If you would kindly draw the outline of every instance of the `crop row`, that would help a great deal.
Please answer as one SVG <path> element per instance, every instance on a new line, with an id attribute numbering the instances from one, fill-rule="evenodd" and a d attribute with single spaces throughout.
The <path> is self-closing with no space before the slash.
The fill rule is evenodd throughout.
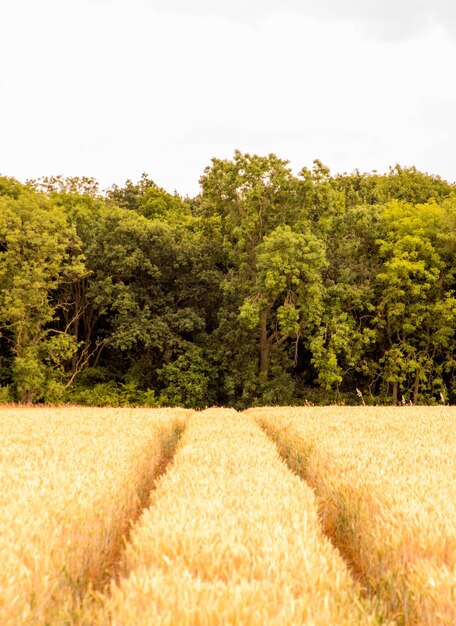
<path id="1" fill-rule="evenodd" d="M 349 562 L 370 595 L 375 596 L 387 607 L 387 614 L 399 623 L 427 625 L 456 624 L 456 448 L 455 409 L 444 407 L 428 408 L 404 407 L 400 409 L 354 408 L 331 407 L 310 409 L 253 409 L 248 411 L 277 444 L 282 456 L 292 468 L 314 488 L 319 505 L 319 511 L 325 530 Z"/>
<path id="2" fill-rule="evenodd" d="M 169 626 L 254 625 L 295 626 L 300 624 L 353 626 L 378 623 L 372 611 L 361 598 L 342 558 L 321 532 L 313 491 L 286 467 L 273 444 L 251 418 L 232 411 L 211 410 L 192 416 L 181 440 L 171 468 L 161 479 L 152 496 L 151 507 L 145 511 L 132 533 L 123 558 L 123 576 L 111 588 L 98 615 L 87 618 L 87 623 L 120 626 Z"/>
<path id="3" fill-rule="evenodd" d="M 30 409 L 2 409 L 0 417 L 0 440 L 2 444 L 0 458 L 0 625 L 13 626 L 71 623 L 77 607 L 89 587 L 100 588 L 115 571 L 125 536 L 131 523 L 148 503 L 153 481 L 163 468 L 185 424 L 189 412 L 182 410 L 139 410 L 69 409 L 63 410 Z"/>

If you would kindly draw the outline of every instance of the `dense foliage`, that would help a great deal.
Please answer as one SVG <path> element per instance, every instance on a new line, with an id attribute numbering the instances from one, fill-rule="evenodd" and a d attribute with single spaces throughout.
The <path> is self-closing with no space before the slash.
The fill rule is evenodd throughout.
<path id="1" fill-rule="evenodd" d="M 435 176 L 397 166 L 384 175 L 356 173 L 333 176 L 319 161 L 295 175 L 287 163 L 273 155 L 263 157 L 236 152 L 232 160 L 214 159 L 201 176 L 201 193 L 193 199 L 167 193 L 144 175 L 136 185 L 130 181 L 100 193 L 94 179 L 47 178 L 22 184 L 10 178 L 0 178 L 0 401 L 47 402 L 202 406 L 220 404 L 241 408 L 252 405 L 343 402 L 350 403 L 456 403 L 456 187 Z"/>

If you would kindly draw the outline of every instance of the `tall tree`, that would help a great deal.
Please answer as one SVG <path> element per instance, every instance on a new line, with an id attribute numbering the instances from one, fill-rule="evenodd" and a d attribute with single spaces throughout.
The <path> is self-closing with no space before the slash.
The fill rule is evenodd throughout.
<path id="1" fill-rule="evenodd" d="M 320 320 L 322 300 L 322 269 L 325 265 L 324 245 L 310 232 L 294 232 L 290 226 L 280 226 L 266 236 L 257 249 L 257 257 L 255 281 L 251 286 L 251 291 L 242 304 L 239 317 L 252 329 L 259 328 L 260 380 L 265 382 L 268 377 L 271 352 L 290 338 L 298 341 L 300 337 L 309 338 L 315 330 Z"/>
<path id="2" fill-rule="evenodd" d="M 0 199 L 0 329 L 8 335 L 14 357 L 12 366 L 14 381 L 21 401 L 31 402 L 42 392 L 46 379 L 46 368 L 59 369 L 64 361 L 70 358 L 77 346 L 68 333 L 57 331 L 51 326 L 57 315 L 59 304 L 54 298 L 55 291 L 64 283 L 71 283 L 86 274 L 75 231 L 68 222 L 64 213 L 44 195 L 23 188 L 17 196 L 3 195 Z"/>
<path id="3" fill-rule="evenodd" d="M 320 327 L 312 339 L 312 359 L 318 373 L 317 380 L 324 390 L 338 389 L 342 385 L 348 386 L 370 384 L 376 373 L 376 360 L 369 357 L 369 350 L 375 340 L 376 333 L 372 323 L 375 314 L 376 298 L 376 278 L 380 265 L 378 240 L 383 233 L 379 208 L 363 205 L 345 207 L 332 216 L 331 222 L 325 236 L 326 244 L 326 253 L 328 264 L 323 274 L 324 292 L 323 312 Z"/>
<path id="4" fill-rule="evenodd" d="M 426 381 L 430 392 L 446 393 L 442 386 L 441 374 L 435 368 L 437 355 L 451 347 L 456 320 L 456 301 L 444 279 L 445 264 L 436 246 L 439 234 L 444 226 L 445 211 L 436 202 L 414 205 L 393 201 L 384 207 L 383 218 L 387 227 L 384 239 L 380 241 L 380 256 L 384 262 L 377 277 L 382 290 L 375 321 L 382 340 L 382 353 L 383 374 L 386 381 L 392 384 L 393 403 L 397 404 L 400 385 L 406 395 L 411 395 L 414 403 L 418 401 L 420 386 Z"/>
<path id="5" fill-rule="evenodd" d="M 241 324 L 255 331 L 258 355 L 257 379 L 261 388 L 269 377 L 271 354 L 289 340 L 296 339 L 312 328 L 319 311 L 321 299 L 321 270 L 324 264 L 324 248 L 312 233 L 299 192 L 299 183 L 286 162 L 271 154 L 267 158 L 236 152 L 232 161 L 214 160 L 201 179 L 202 191 L 202 205 L 209 214 L 220 216 L 226 267 L 224 285 L 226 307 L 237 310 L 237 315 L 223 315 L 224 325 L 231 318 L 230 334 L 239 333 L 232 325 Z"/>

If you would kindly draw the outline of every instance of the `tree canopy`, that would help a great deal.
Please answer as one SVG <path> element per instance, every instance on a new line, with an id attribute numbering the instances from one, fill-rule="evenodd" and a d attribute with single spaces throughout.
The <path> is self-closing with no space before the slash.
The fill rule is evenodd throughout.
<path id="1" fill-rule="evenodd" d="M 12 178 L 0 177 L 0 401 L 203 406 L 221 404 L 241 408 L 252 405 L 318 403 L 455 403 L 456 397 L 456 187 L 438 177 L 396 165 L 385 174 L 371 173 L 332 174 L 320 161 L 294 175 L 288 162 L 273 155 L 261 156 L 236 152 L 231 160 L 214 159 L 202 174 L 200 195 L 190 199 L 166 192 L 145 174 L 136 184 L 129 180 L 102 193 L 94 178 L 48 177 L 22 184 Z"/>

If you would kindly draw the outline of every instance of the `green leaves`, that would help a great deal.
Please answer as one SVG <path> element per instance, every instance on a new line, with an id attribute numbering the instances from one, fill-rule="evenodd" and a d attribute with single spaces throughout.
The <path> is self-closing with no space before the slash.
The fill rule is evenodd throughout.
<path id="1" fill-rule="evenodd" d="M 209 362 L 202 350 L 195 346 L 188 346 L 187 350 L 171 363 L 166 365 L 159 371 L 159 375 L 164 384 L 164 389 L 159 399 L 166 406 L 181 406 L 189 408 L 203 408 L 211 404 L 211 393 L 210 389 L 212 380 L 215 374 L 213 367 Z"/>
<path id="2" fill-rule="evenodd" d="M 314 287 L 321 283 L 321 271 L 326 265 L 324 244 L 308 230 L 304 232 L 295 232 L 289 225 L 279 226 L 270 233 L 258 247 L 257 252 L 257 283 L 267 296 L 269 300 L 284 294 L 290 299 L 303 293 L 307 288 Z"/>
<path id="3" fill-rule="evenodd" d="M 7 332 L 14 358 L 12 372 L 20 398 L 30 401 L 39 394 L 45 378 L 44 358 L 48 357 L 54 365 L 59 366 L 61 362 L 70 358 L 75 348 L 70 348 L 63 338 L 50 338 L 51 324 L 56 319 L 59 303 L 53 299 L 53 295 L 60 286 L 77 280 L 85 275 L 85 269 L 75 230 L 69 223 L 63 211 L 49 199 L 42 195 L 23 188 L 18 196 L 4 195 L 0 197 L 0 240 L 2 244 L 0 254 L 0 328 Z"/>
<path id="4" fill-rule="evenodd" d="M 261 303 L 258 298 L 247 298 L 240 307 L 239 312 L 239 319 L 247 329 L 252 330 L 256 329 L 260 323 L 260 319 Z"/>
<path id="5" fill-rule="evenodd" d="M 454 186 L 411 168 L 393 167 L 388 174 L 333 174 L 320 161 L 294 175 L 288 163 L 272 154 L 261 156 L 236 152 L 231 160 L 214 159 L 201 178 L 201 194 L 192 200 L 167 193 L 145 175 L 136 183 L 130 181 L 101 195 L 94 179 L 51 177 L 23 185 L 12 179 L 0 177 L 0 385 L 8 388 L 8 399 L 94 402 L 98 404 L 159 403 L 204 406 L 211 402 L 245 407 L 253 404 L 299 402 L 309 397 L 319 401 L 360 401 L 355 392 L 359 388 L 365 402 L 388 400 L 424 402 L 456 401 L 456 192 Z"/>
<path id="6" fill-rule="evenodd" d="M 448 338 L 454 335 L 455 322 L 452 301 L 445 279 L 445 263 L 438 252 L 437 247 L 441 232 L 445 230 L 445 211 L 433 201 L 426 204 L 414 205 L 393 201 L 384 208 L 383 215 L 386 236 L 379 241 L 379 253 L 383 260 L 383 266 L 377 276 L 382 292 L 375 321 L 385 345 L 384 354 L 380 361 L 384 368 L 385 380 L 396 384 L 401 383 L 406 394 L 413 387 L 414 402 L 418 400 L 419 387 L 425 381 L 429 382 L 435 374 L 439 377 L 439 368 L 430 368 L 433 359 L 448 343 Z"/>
<path id="7" fill-rule="evenodd" d="M 15 356 L 13 360 L 12 369 L 13 378 L 19 399 L 23 402 L 31 403 L 34 400 L 38 400 L 42 397 L 44 390 L 44 385 L 46 378 L 46 372 L 45 367 L 36 347 L 27 347 L 21 350 L 20 356 Z"/>
<path id="8" fill-rule="evenodd" d="M 300 330 L 300 319 L 299 310 L 293 305 L 287 303 L 277 308 L 277 315 L 278 327 L 282 336 L 297 337 Z"/>

